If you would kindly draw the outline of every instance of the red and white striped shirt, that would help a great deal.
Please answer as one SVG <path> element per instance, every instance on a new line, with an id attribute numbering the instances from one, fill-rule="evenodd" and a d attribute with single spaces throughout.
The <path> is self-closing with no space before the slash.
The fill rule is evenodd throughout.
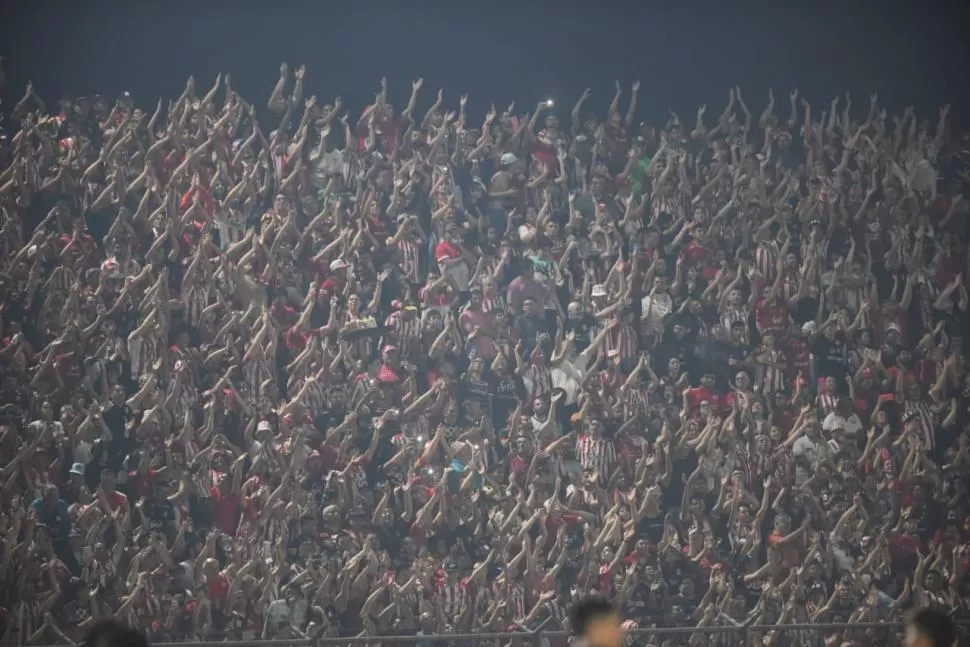
<path id="1" fill-rule="evenodd" d="M 442 600 L 442 604 L 446 617 L 457 619 L 461 612 L 465 601 L 467 590 L 464 582 L 459 582 L 452 584 L 441 582 L 438 586 L 438 592 Z"/>
<path id="2" fill-rule="evenodd" d="M 594 437 L 588 434 L 583 434 L 576 440 L 576 453 L 581 466 L 585 470 L 594 470 L 607 477 L 617 461 L 616 449 L 612 440 L 602 437 Z"/>
<path id="3" fill-rule="evenodd" d="M 420 249 L 418 244 L 411 240 L 404 238 L 397 240 L 397 246 L 401 256 L 400 265 L 407 279 L 412 283 L 421 283 L 420 266 Z"/>
<path id="4" fill-rule="evenodd" d="M 771 240 L 759 243 L 756 252 L 756 265 L 758 270 L 764 278 L 766 283 L 774 281 L 777 264 L 780 254 L 780 248 L 777 241 Z"/>
<path id="5" fill-rule="evenodd" d="M 420 351 L 421 331 L 421 321 L 417 316 L 413 316 L 409 319 L 405 319 L 399 311 L 391 313 L 385 322 L 388 333 L 389 340 L 394 342 L 398 347 L 401 356 L 409 356 L 414 352 Z"/>
<path id="6" fill-rule="evenodd" d="M 182 292 L 182 300 L 184 304 L 187 322 L 198 328 L 203 310 L 210 304 L 210 299 L 211 289 L 208 283 L 204 282 L 200 284 L 191 283 L 184 288 Z"/>
<path id="7" fill-rule="evenodd" d="M 818 406 L 822 411 L 822 418 L 835 410 L 838 404 L 839 396 L 836 394 L 826 393 L 819 394 L 817 402 Z"/>
<path id="8" fill-rule="evenodd" d="M 935 424 L 933 415 L 928 406 L 925 402 L 921 401 L 906 400 L 904 407 L 904 416 L 914 415 L 919 425 L 920 431 L 927 449 L 931 451 L 935 448 Z"/>
<path id="9" fill-rule="evenodd" d="M 621 360 L 628 360 L 634 358 L 637 353 L 639 345 L 639 340 L 637 332 L 632 325 L 626 324 L 621 324 L 607 336 L 606 341 L 607 350 L 617 350 Z"/>

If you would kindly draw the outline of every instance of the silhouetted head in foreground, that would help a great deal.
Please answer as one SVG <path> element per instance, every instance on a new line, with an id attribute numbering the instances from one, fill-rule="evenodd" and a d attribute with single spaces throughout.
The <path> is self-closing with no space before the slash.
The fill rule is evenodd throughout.
<path id="1" fill-rule="evenodd" d="M 906 624 L 906 647 L 953 647 L 956 643 L 956 632 L 954 624 L 948 615 L 932 609 L 922 609 L 913 613 L 909 618 Z"/>
<path id="2" fill-rule="evenodd" d="M 577 636 L 585 640 L 587 647 L 621 647 L 625 642 L 625 635 L 618 610 L 606 599 L 599 597 L 589 597 L 580 601 L 573 606 L 570 615 L 570 623 L 572 632 Z"/>
<path id="3" fill-rule="evenodd" d="M 94 625 L 85 637 L 83 647 L 149 647 L 149 642 L 143 633 L 112 620 L 104 620 Z"/>

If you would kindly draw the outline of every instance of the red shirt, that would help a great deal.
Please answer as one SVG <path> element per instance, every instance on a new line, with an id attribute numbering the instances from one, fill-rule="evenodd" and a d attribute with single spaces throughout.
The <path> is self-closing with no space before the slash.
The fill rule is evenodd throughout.
<path id="1" fill-rule="evenodd" d="M 222 608 L 228 598 L 229 584 L 225 577 L 220 574 L 214 578 L 207 580 L 206 585 L 210 599 L 216 608 Z"/>
<path id="2" fill-rule="evenodd" d="M 117 491 L 113 491 L 111 492 L 104 492 L 105 499 L 106 499 L 112 512 L 118 511 L 120 509 L 128 509 L 128 500 L 125 495 Z"/>
<path id="3" fill-rule="evenodd" d="M 206 188 L 201 186 L 191 188 L 182 196 L 179 207 L 182 212 L 186 211 L 192 204 L 194 195 L 198 192 L 201 204 L 206 213 L 211 217 L 214 213 L 215 204 L 213 198 Z"/>
<path id="4" fill-rule="evenodd" d="M 799 552 L 797 547 L 793 545 L 779 546 L 782 556 L 782 567 L 786 569 L 790 569 L 796 566 L 799 561 Z M 777 546 L 784 537 L 778 533 L 773 531 L 768 537 L 768 542 L 770 546 Z"/>
<path id="5" fill-rule="evenodd" d="M 621 163 L 625 160 L 628 150 L 628 140 L 626 131 L 623 125 L 617 126 L 611 123 L 607 123 L 604 130 L 610 155 L 611 161 L 616 164 Z"/>
<path id="6" fill-rule="evenodd" d="M 301 352 L 306 348 L 313 334 L 317 334 L 319 329 L 314 329 L 304 332 L 295 325 L 287 330 L 284 336 L 284 342 L 289 349 Z"/>
<path id="7" fill-rule="evenodd" d="M 523 486 L 525 485 L 525 480 L 528 474 L 530 463 L 526 461 L 523 457 L 513 454 L 509 459 L 509 467 L 518 485 Z"/>
<path id="8" fill-rule="evenodd" d="M 146 497 L 150 494 L 154 484 L 154 480 L 157 476 L 158 470 L 149 469 L 147 473 L 141 474 L 137 471 L 131 471 L 128 475 L 128 490 L 137 498 Z"/>
<path id="9" fill-rule="evenodd" d="M 897 533 L 892 538 L 889 548 L 894 570 L 899 571 L 907 569 L 915 568 L 917 560 L 917 552 L 921 547 L 922 543 L 918 537 Z"/>
<path id="10" fill-rule="evenodd" d="M 457 259 L 461 257 L 461 252 L 456 246 L 449 241 L 446 240 L 441 242 L 436 246 L 435 253 L 436 261 L 440 262 L 449 259 Z"/>
<path id="11" fill-rule="evenodd" d="M 423 546 L 427 540 L 427 532 L 415 522 L 410 527 L 409 534 L 414 542 L 420 546 Z"/>
<path id="12" fill-rule="evenodd" d="M 712 257 L 711 250 L 705 245 L 696 241 L 692 241 L 686 245 L 682 253 L 683 258 L 691 265 L 707 265 Z"/>
<path id="13" fill-rule="evenodd" d="M 778 427 L 780 431 L 786 434 L 791 431 L 799 415 L 797 410 L 793 407 L 786 405 L 775 412 L 773 419 L 773 423 Z"/>
<path id="14" fill-rule="evenodd" d="M 70 247 L 69 254 L 73 259 L 82 258 L 87 262 L 95 249 L 95 241 L 88 233 L 81 233 L 77 240 L 74 240 L 73 236 L 66 234 L 62 235 L 58 238 L 59 246 L 59 250 L 62 254 L 66 248 Z"/>
<path id="15" fill-rule="evenodd" d="M 724 404 L 720 395 L 712 389 L 701 386 L 689 389 L 686 394 L 686 397 L 690 412 L 694 413 L 699 409 L 701 402 L 707 401 L 712 408 L 719 411 Z"/>
<path id="16" fill-rule="evenodd" d="M 790 338 L 784 347 L 784 351 L 787 358 L 787 367 L 786 374 L 790 379 L 794 379 L 800 371 L 807 380 L 810 373 L 811 348 L 804 339 L 798 338 Z"/>
<path id="17" fill-rule="evenodd" d="M 770 300 L 762 299 L 757 306 L 755 313 L 756 321 L 759 328 L 763 331 L 769 330 L 776 331 L 785 329 L 788 319 L 788 309 L 784 302 L 776 300 Z"/>
<path id="18" fill-rule="evenodd" d="M 917 370 L 920 383 L 927 385 L 931 385 L 935 383 L 937 378 L 937 371 L 938 365 L 936 361 L 932 360 L 920 360 L 917 364 Z"/>
<path id="19" fill-rule="evenodd" d="M 397 146 L 404 131 L 404 126 L 403 121 L 396 117 L 389 119 L 385 118 L 375 119 L 375 135 L 380 141 L 385 151 L 389 153 L 393 153 Z M 358 138 L 359 152 L 365 152 L 367 145 L 367 139 L 370 133 L 367 119 L 361 121 L 356 130 L 356 134 Z"/>
<path id="20" fill-rule="evenodd" d="M 215 507 L 214 521 L 218 529 L 224 533 L 231 536 L 235 534 L 237 524 L 240 501 L 240 497 L 236 494 L 231 494 L 225 495 L 217 485 L 210 488 L 210 494 Z"/>
<path id="21" fill-rule="evenodd" d="M 330 276 L 324 280 L 318 289 L 318 297 L 324 297 L 328 298 L 342 293 L 343 289 L 343 282 L 338 277 Z"/>

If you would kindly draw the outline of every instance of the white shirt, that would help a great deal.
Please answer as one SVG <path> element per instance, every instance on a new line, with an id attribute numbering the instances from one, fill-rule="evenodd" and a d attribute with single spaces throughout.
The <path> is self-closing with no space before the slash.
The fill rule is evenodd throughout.
<path id="1" fill-rule="evenodd" d="M 551 369 L 550 374 L 553 389 L 562 388 L 564 392 L 565 404 L 575 404 L 581 387 L 584 376 L 589 364 L 590 357 L 587 353 L 588 350 L 571 358 L 565 358 Z"/>
<path id="2" fill-rule="evenodd" d="M 54 421 L 47 423 L 41 420 L 35 420 L 28 425 L 28 428 L 34 436 L 43 432 L 48 427 L 54 440 L 60 440 L 66 436 L 63 426 L 60 422 Z"/>
<path id="3" fill-rule="evenodd" d="M 863 430 L 863 426 L 857 414 L 853 413 L 846 418 L 839 415 L 833 411 L 827 415 L 822 424 L 823 430 L 830 432 L 839 431 L 841 433 L 853 438 L 857 437 Z"/>
<path id="4" fill-rule="evenodd" d="M 85 465 L 92 460 L 92 456 L 93 444 L 84 440 L 78 440 L 75 444 L 73 450 L 73 462 L 77 463 L 81 463 Z"/>
<path id="5" fill-rule="evenodd" d="M 311 161 L 314 166 L 313 172 L 311 178 L 313 185 L 318 188 L 324 188 L 330 174 L 340 174 L 346 179 L 349 172 L 349 164 L 345 163 L 343 152 L 335 149 L 324 153 L 320 157 L 311 156 Z"/>
<path id="6" fill-rule="evenodd" d="M 468 265 L 463 259 L 453 265 L 449 266 L 444 263 L 439 263 L 440 272 L 450 275 L 456 282 L 459 291 L 465 291 L 469 289 L 469 285 L 471 274 Z"/>
<path id="7" fill-rule="evenodd" d="M 814 441 L 805 434 L 796 440 L 792 447 L 793 455 L 796 457 L 804 456 L 810 464 L 814 465 L 819 459 L 828 455 L 829 451 L 829 446 L 823 439 L 819 438 L 818 441 Z M 801 483 L 806 481 L 811 477 L 811 473 L 802 466 L 796 461 L 796 482 Z"/>
<path id="8" fill-rule="evenodd" d="M 269 604 L 266 613 L 266 627 L 275 627 L 289 622 L 291 617 L 291 610 L 285 599 L 277 599 Z"/>
<path id="9" fill-rule="evenodd" d="M 658 334 L 662 333 L 663 329 L 663 320 L 666 315 L 672 311 L 672 298 L 665 292 L 659 292 L 651 296 L 643 297 L 641 301 L 641 312 L 645 322 L 648 327 Z"/>

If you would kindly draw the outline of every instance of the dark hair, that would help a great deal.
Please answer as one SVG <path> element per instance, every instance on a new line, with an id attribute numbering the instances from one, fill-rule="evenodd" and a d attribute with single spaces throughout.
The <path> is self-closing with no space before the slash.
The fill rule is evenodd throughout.
<path id="1" fill-rule="evenodd" d="M 925 608 L 915 611 L 909 618 L 907 624 L 929 639 L 935 647 L 950 647 L 956 643 L 957 636 L 954 623 L 948 615 L 933 609 Z"/>
<path id="2" fill-rule="evenodd" d="M 104 620 L 95 624 L 88 632 L 83 643 L 83 647 L 149 647 L 149 642 L 143 633 L 112 620 Z"/>
<path id="3" fill-rule="evenodd" d="M 587 597 L 574 604 L 570 612 L 570 627 L 573 633 L 578 636 L 585 635 L 593 622 L 605 616 L 616 614 L 616 609 L 607 599 L 600 597 Z"/>

